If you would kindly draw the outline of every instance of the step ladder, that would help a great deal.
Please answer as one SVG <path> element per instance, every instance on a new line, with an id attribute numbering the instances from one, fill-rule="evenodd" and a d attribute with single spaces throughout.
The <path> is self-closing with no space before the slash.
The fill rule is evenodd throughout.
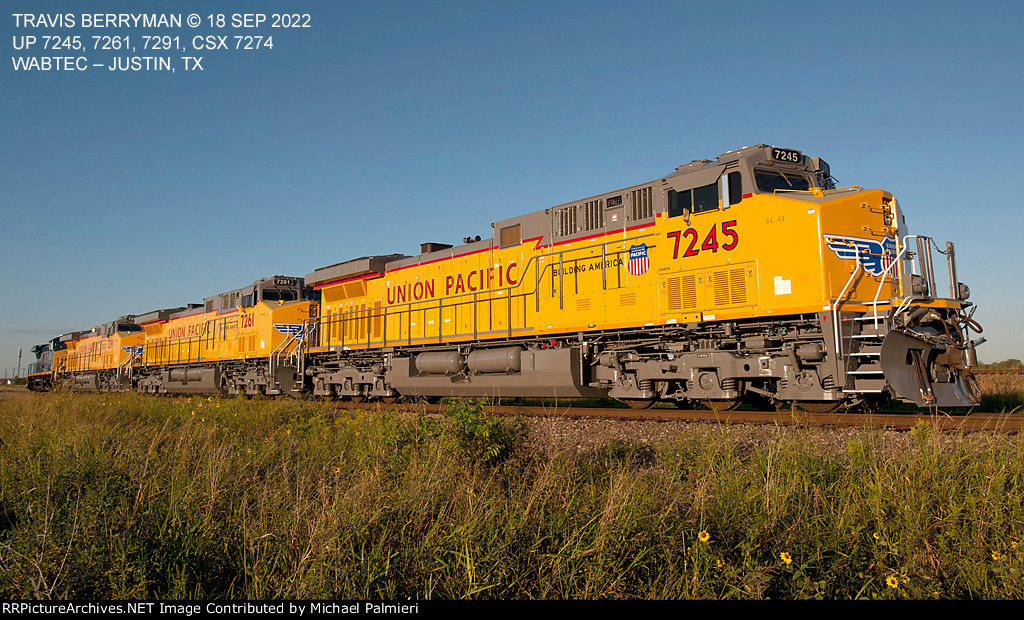
<path id="1" fill-rule="evenodd" d="M 863 316 L 853 318 L 854 326 L 850 341 L 846 374 L 847 380 L 843 390 L 844 394 L 875 394 L 882 393 L 886 384 L 884 373 L 881 366 L 881 353 L 883 340 L 888 330 L 888 312 L 880 315 L 872 311 Z M 869 302 L 868 305 L 875 305 L 877 311 L 879 306 L 889 306 L 889 301 L 883 302 Z"/>

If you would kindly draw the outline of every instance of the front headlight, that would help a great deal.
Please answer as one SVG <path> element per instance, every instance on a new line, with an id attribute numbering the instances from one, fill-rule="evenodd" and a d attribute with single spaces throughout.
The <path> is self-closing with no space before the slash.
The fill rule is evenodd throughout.
<path id="1" fill-rule="evenodd" d="M 958 286 L 959 300 L 967 300 L 970 295 L 970 291 L 969 287 L 965 284 L 959 281 Z"/>

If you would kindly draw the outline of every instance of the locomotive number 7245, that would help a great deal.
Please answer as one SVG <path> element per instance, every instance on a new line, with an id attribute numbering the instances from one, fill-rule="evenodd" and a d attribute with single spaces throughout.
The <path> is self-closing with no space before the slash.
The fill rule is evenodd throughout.
<path id="1" fill-rule="evenodd" d="M 719 244 L 718 237 L 718 228 L 717 224 L 711 228 L 698 248 L 699 233 L 693 228 L 689 228 L 684 231 L 676 231 L 667 233 L 667 238 L 674 238 L 673 254 L 672 259 L 679 258 L 680 239 L 684 237 L 690 240 L 683 254 L 684 258 L 698 255 L 702 251 L 716 252 L 720 249 L 729 251 L 737 248 L 739 237 L 734 228 L 737 222 L 734 220 L 721 223 L 721 236 L 731 239 L 728 243 Z"/>

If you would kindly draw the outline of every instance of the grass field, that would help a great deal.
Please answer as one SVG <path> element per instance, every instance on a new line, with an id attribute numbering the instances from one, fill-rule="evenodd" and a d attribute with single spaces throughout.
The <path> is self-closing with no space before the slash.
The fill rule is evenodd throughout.
<path id="1" fill-rule="evenodd" d="M 980 371 L 976 376 L 977 383 L 982 392 L 983 397 L 980 409 L 985 411 L 996 412 L 1003 412 L 1024 413 L 1024 371 L 1016 370 L 1009 370 L 1005 371 Z"/>
<path id="2" fill-rule="evenodd" d="M 759 446 L 737 444 L 723 427 L 694 424 L 672 441 L 653 447 L 613 442 L 593 451 L 540 458 L 525 448 L 522 422 L 494 417 L 472 402 L 451 403 L 445 416 L 376 413 L 340 414 L 317 402 L 58 394 L 0 399 L 0 598 L 156 599 L 403 598 L 627 599 L 698 598 L 1023 598 L 1024 590 L 1024 439 L 997 435 L 943 436 L 922 425 L 910 433 L 910 448 L 895 448 L 885 434 L 864 430 L 838 449 L 822 448 L 814 429 L 778 428 L 778 440 Z"/>

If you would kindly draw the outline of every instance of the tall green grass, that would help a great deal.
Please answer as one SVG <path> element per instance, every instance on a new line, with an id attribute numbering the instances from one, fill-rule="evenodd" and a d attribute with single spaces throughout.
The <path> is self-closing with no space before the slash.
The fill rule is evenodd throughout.
<path id="1" fill-rule="evenodd" d="M 53 394 L 0 400 L 0 598 L 420 598 L 644 598 L 1024 598 L 1024 475 L 1020 438 L 979 435 L 955 442 L 923 425 L 893 446 L 894 435 L 865 431 L 829 450 L 812 440 L 820 431 L 796 428 L 766 429 L 771 440 L 758 444 L 736 442 L 729 428 L 695 424 L 671 442 L 653 447 L 614 442 L 590 452 L 541 457 L 526 450 L 523 422 L 495 417 L 479 404 L 455 401 L 441 418 L 370 411 L 346 414 L 319 402 Z"/>

